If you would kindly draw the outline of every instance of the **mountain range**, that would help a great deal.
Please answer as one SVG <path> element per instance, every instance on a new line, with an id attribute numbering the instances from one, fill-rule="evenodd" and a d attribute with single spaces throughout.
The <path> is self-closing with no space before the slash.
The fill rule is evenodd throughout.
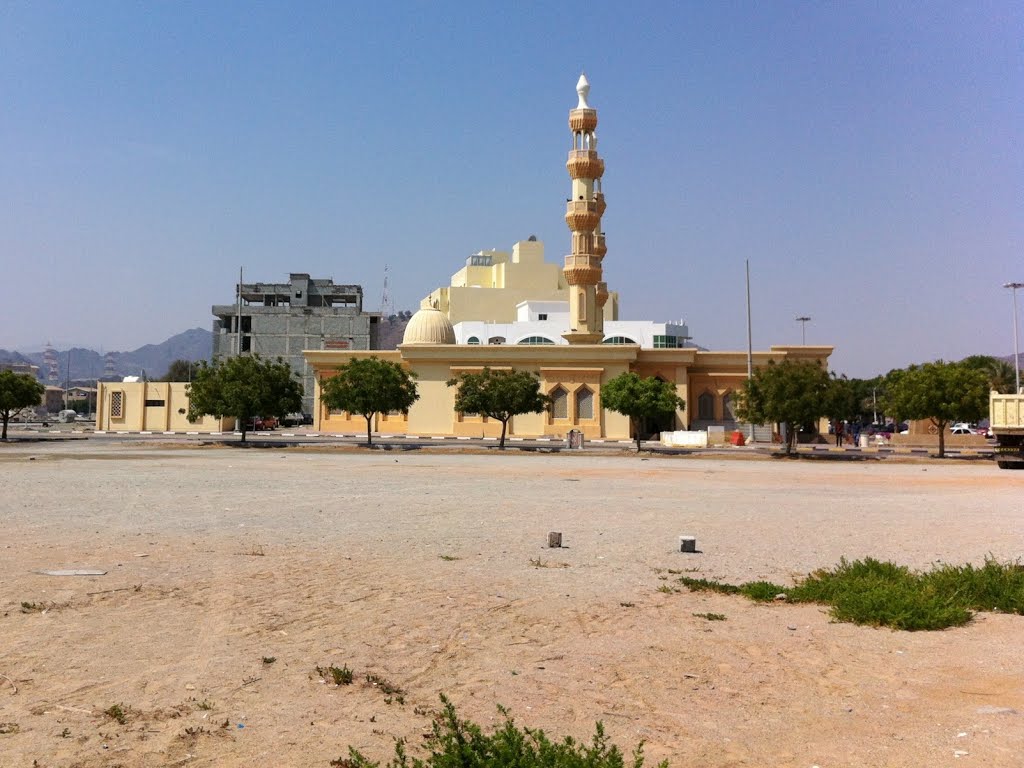
<path id="1" fill-rule="evenodd" d="M 98 379 L 136 375 L 156 379 L 163 375 L 174 360 L 209 360 L 212 352 L 212 331 L 201 328 L 194 328 L 173 336 L 158 344 L 148 344 L 131 351 L 101 354 L 95 350 L 77 347 L 66 350 L 55 350 L 58 367 L 58 379 L 55 383 L 62 384 L 67 380 L 74 382 L 94 381 Z M 40 377 L 46 381 L 49 367 L 45 358 L 46 352 L 24 353 L 0 349 L 0 362 L 15 362 L 30 363 L 40 367 Z M 112 372 L 107 366 L 108 357 L 112 365 Z"/>

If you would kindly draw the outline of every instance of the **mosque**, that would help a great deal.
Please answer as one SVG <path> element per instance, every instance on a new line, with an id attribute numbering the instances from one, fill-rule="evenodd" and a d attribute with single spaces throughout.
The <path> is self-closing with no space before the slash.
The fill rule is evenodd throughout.
<path id="1" fill-rule="evenodd" d="M 315 373 L 314 426 L 317 431 L 359 433 L 365 429 L 364 418 L 326 409 L 320 401 L 320 384 L 351 359 L 372 356 L 397 362 L 416 374 L 419 399 L 407 413 L 378 414 L 373 429 L 381 433 L 429 436 L 497 437 L 502 425 L 479 415 L 460 413 L 454 409 L 455 390 L 446 383 L 461 373 L 492 369 L 525 369 L 539 376 L 542 390 L 552 398 L 552 408 L 546 413 L 514 416 L 508 434 L 523 437 L 563 437 L 571 430 L 580 430 L 587 439 L 630 439 L 629 418 L 601 407 L 601 386 L 627 370 L 671 382 L 686 406 L 655 430 L 699 430 L 717 426 L 730 430 L 735 426 L 734 396 L 748 376 L 747 351 L 710 351 L 686 344 L 690 338 L 686 324 L 618 320 L 618 297 L 603 280 L 603 262 L 608 250 L 600 221 L 607 207 L 601 182 L 605 165 L 597 150 L 597 111 L 588 102 L 590 86 L 584 75 L 577 84 L 578 104 L 568 112 L 572 143 L 566 166 L 571 181 L 565 216 L 570 234 L 570 250 L 561 269 L 544 261 L 543 244 L 532 238 L 516 243 L 510 252 L 488 251 L 474 254 L 452 278 L 450 285 L 431 292 L 407 326 L 402 345 L 390 351 L 308 350 L 302 354 Z M 755 367 L 788 359 L 816 361 L 826 366 L 832 346 L 774 346 L 748 355 Z"/>

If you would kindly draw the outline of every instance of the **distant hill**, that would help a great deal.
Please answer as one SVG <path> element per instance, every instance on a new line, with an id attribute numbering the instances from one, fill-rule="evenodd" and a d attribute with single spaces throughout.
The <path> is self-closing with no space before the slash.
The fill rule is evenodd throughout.
<path id="1" fill-rule="evenodd" d="M 118 378 L 131 375 L 144 375 L 152 379 L 162 376 L 175 359 L 209 360 L 212 352 L 212 331 L 200 328 L 194 328 L 173 336 L 158 344 L 148 344 L 131 351 L 110 353 L 114 367 L 114 376 Z M 71 381 L 100 379 L 105 377 L 106 357 L 93 349 L 73 348 L 69 350 L 57 350 L 61 384 L 68 376 L 70 355 L 70 377 Z M 18 353 L 0 349 L 0 361 L 29 362 L 40 367 L 40 375 L 45 378 L 46 370 L 43 353 Z"/>

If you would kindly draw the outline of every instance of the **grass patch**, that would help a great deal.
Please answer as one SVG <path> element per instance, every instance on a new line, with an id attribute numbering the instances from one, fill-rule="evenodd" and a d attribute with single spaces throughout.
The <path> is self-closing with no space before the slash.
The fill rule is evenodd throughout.
<path id="1" fill-rule="evenodd" d="M 404 689 L 379 675 L 373 674 L 367 674 L 365 677 L 366 685 L 379 689 L 385 696 L 385 703 L 390 704 L 394 701 L 403 706 L 405 702 L 404 696 L 406 692 Z"/>
<path id="2" fill-rule="evenodd" d="M 354 678 L 354 672 L 345 665 L 341 668 L 332 665 L 325 668 L 317 665 L 316 670 L 317 674 L 324 679 L 332 681 L 337 686 L 343 686 L 352 685 Z"/>
<path id="3" fill-rule="evenodd" d="M 439 555 L 439 558 L 444 561 L 449 562 L 457 561 L 461 559 L 460 557 L 446 554 L 441 554 L 443 555 Z"/>
<path id="4" fill-rule="evenodd" d="M 115 704 L 103 711 L 104 715 L 122 725 L 126 724 L 127 720 L 128 712 L 130 708 L 126 707 L 121 704 Z"/>
<path id="5" fill-rule="evenodd" d="M 566 737 L 559 741 L 552 740 L 541 730 L 518 727 L 505 709 L 498 707 L 505 719 L 504 724 L 492 733 L 486 734 L 480 726 L 470 721 L 460 719 L 450 701 L 442 694 L 443 709 L 434 720 L 426 745 L 431 754 L 424 760 L 408 757 L 403 739 L 395 743 L 395 756 L 385 768 L 453 768 L 457 766 L 478 766 L 518 768 L 624 768 L 627 764 L 633 768 L 642 768 L 644 763 L 642 742 L 634 750 L 629 762 L 618 747 L 609 741 L 600 722 L 595 725 L 595 733 L 589 744 Z M 370 761 L 350 746 L 348 756 L 331 761 L 330 765 L 339 768 L 379 768 L 379 763 Z M 659 764 L 658 768 L 668 768 L 666 761 Z"/>
<path id="6" fill-rule="evenodd" d="M 727 617 L 723 614 L 706 612 L 708 613 L 694 613 L 693 616 L 698 618 L 702 618 L 708 621 L 725 621 Z"/>
<path id="7" fill-rule="evenodd" d="M 741 594 L 758 601 L 772 601 L 784 593 L 788 602 L 824 604 L 830 606 L 830 615 L 837 621 L 911 631 L 942 629 L 967 624 L 975 611 L 991 611 L 1024 614 L 1024 567 L 1019 562 L 1002 563 L 988 557 L 982 567 L 939 564 L 927 572 L 918 572 L 902 566 L 869 558 L 849 562 L 844 557 L 834 569 L 814 571 L 790 589 L 765 581 L 732 585 L 704 579 L 680 578 L 680 583 L 694 591 L 711 591 L 727 594 Z"/>

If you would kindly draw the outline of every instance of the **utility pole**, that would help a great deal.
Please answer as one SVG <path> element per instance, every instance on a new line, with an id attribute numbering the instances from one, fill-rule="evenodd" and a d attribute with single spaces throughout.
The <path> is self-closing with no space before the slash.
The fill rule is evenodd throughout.
<path id="1" fill-rule="evenodd" d="M 240 356 L 242 351 L 242 296 L 243 274 L 243 267 L 240 266 L 237 296 L 236 315 L 236 356 Z"/>
<path id="2" fill-rule="evenodd" d="M 746 285 L 746 299 L 747 321 L 747 371 L 748 381 L 752 379 L 753 370 L 752 361 L 752 333 L 751 310 L 749 259 L 745 259 Z M 750 422 L 748 439 L 751 444 L 754 440 L 754 425 Z"/>
<path id="3" fill-rule="evenodd" d="M 801 323 L 802 333 L 802 345 L 806 347 L 806 323 L 812 320 L 812 318 L 808 316 L 800 316 L 795 318 L 796 321 Z"/>
<path id="4" fill-rule="evenodd" d="M 1016 290 L 1019 288 L 1024 288 L 1024 282 L 1011 282 L 1004 284 L 1003 288 L 1010 288 L 1012 292 L 1013 324 L 1014 348 L 1015 393 L 1020 394 L 1020 363 L 1018 341 L 1017 306 L 1016 303 Z"/>

